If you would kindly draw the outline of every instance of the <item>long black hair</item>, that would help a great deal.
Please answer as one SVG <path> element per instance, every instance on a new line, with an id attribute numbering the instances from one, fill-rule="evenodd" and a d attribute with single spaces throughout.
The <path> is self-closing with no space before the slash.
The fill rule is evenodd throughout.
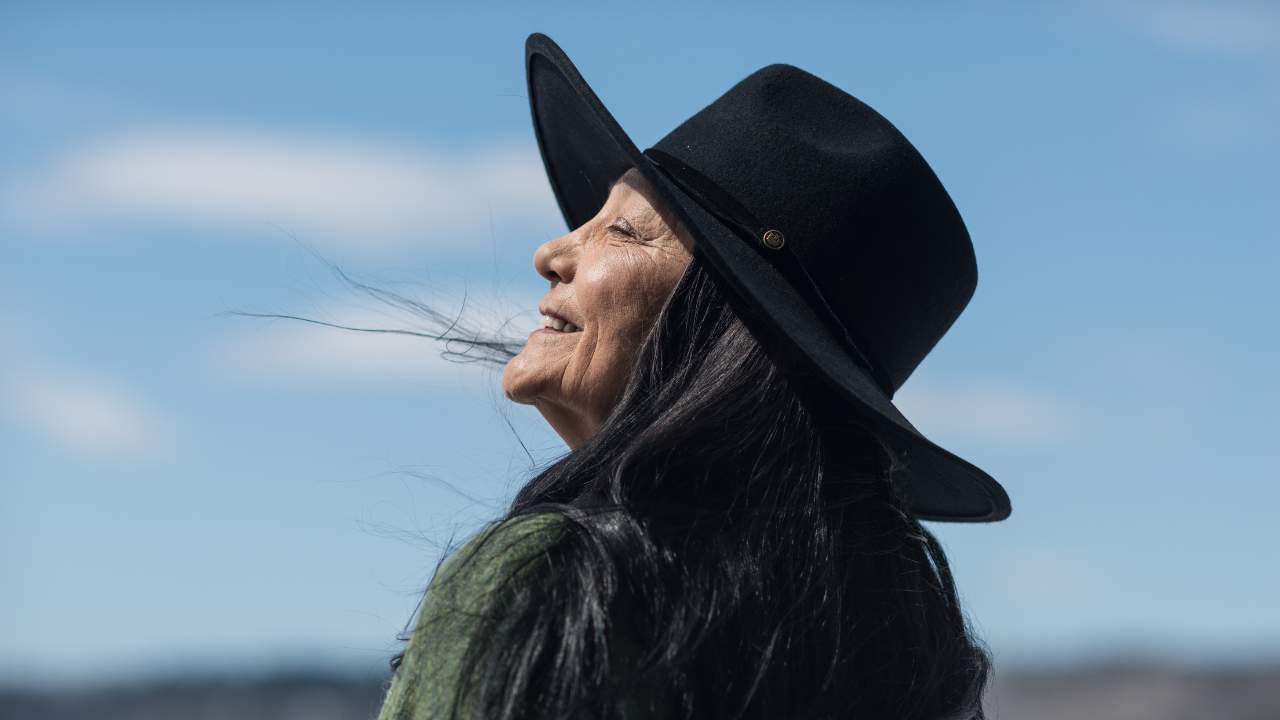
<path id="1" fill-rule="evenodd" d="M 640 349 L 627 389 L 599 433 L 532 478 L 519 492 L 500 522 L 551 511 L 565 518 L 558 539 L 503 586 L 464 656 L 459 692 L 468 711 L 482 718 L 894 718 L 898 720 L 982 717 L 981 699 L 989 671 L 990 657 L 966 624 L 943 549 L 908 509 L 897 487 L 910 461 L 827 393 L 788 358 L 771 352 L 765 329 L 749 327 L 700 260 L 693 258 Z"/>

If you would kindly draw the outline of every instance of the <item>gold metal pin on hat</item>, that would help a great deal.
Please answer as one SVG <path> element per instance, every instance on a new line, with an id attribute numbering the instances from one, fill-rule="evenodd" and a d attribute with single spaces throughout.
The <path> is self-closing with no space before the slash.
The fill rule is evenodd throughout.
<path id="1" fill-rule="evenodd" d="M 762 244 L 766 247 L 773 250 L 779 250 L 785 245 L 785 238 L 782 232 L 776 229 L 770 229 L 763 233 L 761 240 Z"/>

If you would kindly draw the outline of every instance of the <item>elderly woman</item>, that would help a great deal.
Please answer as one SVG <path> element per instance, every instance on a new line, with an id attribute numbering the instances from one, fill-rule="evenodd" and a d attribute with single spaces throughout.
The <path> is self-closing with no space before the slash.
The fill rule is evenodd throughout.
<path id="1" fill-rule="evenodd" d="M 555 43 L 537 33 L 526 41 L 527 73 L 535 130 L 549 178 L 571 231 L 537 248 L 534 267 L 551 285 L 540 306 L 543 324 L 504 368 L 503 385 L 509 399 L 534 405 L 567 444 L 569 452 L 522 487 L 507 513 L 445 562 L 429 587 L 383 705 L 381 718 L 979 718 L 989 659 L 966 625 L 943 551 L 919 520 L 990 522 L 1009 516 L 1008 496 L 988 474 L 923 437 L 892 404 L 892 396 L 960 314 L 977 284 L 973 248 L 958 212 L 924 159 L 886 119 L 847 93 L 795 67 L 773 64 L 750 75 L 643 153 L 638 151 Z"/>

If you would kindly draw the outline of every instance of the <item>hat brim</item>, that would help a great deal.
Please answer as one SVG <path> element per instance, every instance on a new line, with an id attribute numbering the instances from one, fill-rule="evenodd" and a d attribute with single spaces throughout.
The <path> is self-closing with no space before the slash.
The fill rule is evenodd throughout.
<path id="1" fill-rule="evenodd" d="M 606 201 L 611 184 L 628 169 L 635 167 L 693 236 L 698 253 L 727 285 L 739 311 L 766 324 L 773 336 L 785 338 L 811 371 L 848 397 L 852 411 L 898 438 L 907 454 L 910 507 L 922 519 L 952 522 L 995 522 L 1010 516 L 1010 501 L 1002 486 L 984 471 L 931 441 L 914 427 L 864 369 L 844 350 L 840 341 L 770 262 L 663 174 L 625 133 L 563 51 L 549 37 L 535 32 L 526 40 L 526 72 L 535 134 L 547 174 L 563 215 L 571 230 L 593 217 Z"/>

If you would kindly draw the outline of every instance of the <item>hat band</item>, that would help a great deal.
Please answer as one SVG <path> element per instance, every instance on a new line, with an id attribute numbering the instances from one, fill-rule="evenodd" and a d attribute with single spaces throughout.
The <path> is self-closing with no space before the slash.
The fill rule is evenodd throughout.
<path id="1" fill-rule="evenodd" d="M 861 350 L 847 327 L 835 312 L 802 262 L 781 243 L 769 243 L 768 236 L 782 237 L 778 230 L 766 227 L 741 203 L 713 181 L 681 160 L 657 148 L 649 148 L 643 152 L 664 175 L 694 199 L 706 210 L 757 248 L 765 247 L 765 257 L 791 279 L 791 283 L 836 333 L 855 360 L 888 397 L 893 398 L 893 386 L 887 375 Z"/>

